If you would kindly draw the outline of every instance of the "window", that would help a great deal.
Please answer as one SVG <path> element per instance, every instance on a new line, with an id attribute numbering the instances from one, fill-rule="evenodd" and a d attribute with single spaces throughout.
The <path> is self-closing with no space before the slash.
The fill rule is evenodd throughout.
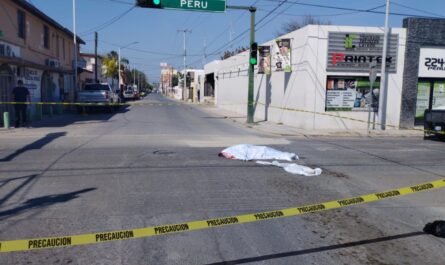
<path id="1" fill-rule="evenodd" d="M 373 90 L 371 93 L 369 77 L 346 77 L 328 76 L 326 91 L 326 111 L 369 111 L 367 110 L 372 101 L 377 109 L 378 97 L 378 92 L 380 85 L 380 80 L 378 77 L 373 84 Z"/>
<path id="2" fill-rule="evenodd" d="M 43 34 L 44 46 L 47 49 L 51 48 L 49 47 L 50 41 L 50 36 L 49 27 L 45 25 L 44 24 L 43 32 L 44 36 Z"/>
<path id="3" fill-rule="evenodd" d="M 66 59 L 65 50 L 65 40 L 63 37 L 62 41 L 62 45 L 63 59 L 65 60 Z"/>
<path id="4" fill-rule="evenodd" d="M 26 39 L 26 15 L 24 11 L 20 10 L 18 10 L 17 13 L 17 17 L 18 33 L 18 37 L 24 39 Z"/>
<path id="5" fill-rule="evenodd" d="M 57 35 L 56 38 L 56 54 L 58 59 L 60 60 L 60 48 L 59 35 Z"/>

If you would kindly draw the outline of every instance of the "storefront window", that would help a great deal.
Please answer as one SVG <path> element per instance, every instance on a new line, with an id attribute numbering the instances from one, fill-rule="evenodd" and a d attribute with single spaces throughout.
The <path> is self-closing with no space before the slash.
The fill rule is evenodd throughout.
<path id="1" fill-rule="evenodd" d="M 326 89 L 326 111 L 368 111 L 368 108 L 372 101 L 374 102 L 374 111 L 376 111 L 376 107 L 378 104 L 378 93 L 380 85 L 379 77 L 373 85 L 373 93 L 371 93 L 369 77 L 328 77 Z"/>
<path id="2" fill-rule="evenodd" d="M 418 82 L 417 102 L 416 107 L 416 120 L 419 121 L 423 121 L 424 115 L 425 110 L 429 108 L 430 88 L 430 82 Z M 418 123 L 420 122 L 415 122 Z"/>
<path id="3" fill-rule="evenodd" d="M 434 82 L 433 100 L 432 104 L 432 108 L 435 109 L 445 109 L 445 81 L 442 81 L 438 82 Z"/>

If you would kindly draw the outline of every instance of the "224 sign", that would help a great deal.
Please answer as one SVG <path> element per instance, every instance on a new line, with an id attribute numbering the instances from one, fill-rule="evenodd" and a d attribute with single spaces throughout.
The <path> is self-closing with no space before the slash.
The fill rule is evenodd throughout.
<path id="1" fill-rule="evenodd" d="M 425 58 L 425 66 L 429 68 L 430 69 L 434 69 L 439 67 L 442 68 L 444 67 L 444 59 L 442 58 L 427 58 L 429 57 Z"/>

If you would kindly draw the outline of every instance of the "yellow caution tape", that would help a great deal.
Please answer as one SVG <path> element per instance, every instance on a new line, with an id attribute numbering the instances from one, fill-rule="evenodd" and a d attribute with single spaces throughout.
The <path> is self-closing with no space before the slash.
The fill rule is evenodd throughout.
<path id="1" fill-rule="evenodd" d="M 0 102 L 0 105 L 14 105 L 18 104 L 35 105 L 52 105 L 75 106 L 81 106 L 85 107 L 92 106 L 131 106 L 175 106 L 188 105 L 189 103 L 181 102 L 183 103 L 156 103 L 142 102 L 120 103 L 92 103 L 72 102 L 74 103 L 66 102 L 4 102 Z M 337 118 L 344 120 L 348 120 L 363 123 L 368 123 L 368 121 L 349 117 L 342 116 L 334 114 L 323 112 L 319 112 L 300 109 L 283 107 L 273 106 L 269 106 L 272 108 L 290 111 L 305 113 L 313 114 L 330 117 Z M 419 131 L 423 132 L 427 134 L 438 134 L 445 135 L 445 132 L 432 130 L 433 129 L 412 128 L 405 130 Z M 400 129 L 400 127 L 395 125 L 387 124 L 384 126 L 392 128 Z M 265 105 L 264 103 L 258 102 L 257 104 L 261 105 Z M 380 125 L 382 124 L 376 121 L 375 125 Z M 222 104 L 225 105 L 238 105 L 236 104 Z"/>
<path id="2" fill-rule="evenodd" d="M 442 179 L 413 186 L 390 190 L 385 192 L 376 193 L 344 199 L 297 207 L 271 211 L 249 214 L 235 216 L 172 224 L 133 229 L 94 233 L 64 236 L 5 241 L 0 241 L 0 252 L 9 252 L 45 249 L 103 243 L 114 241 L 148 237 L 212 228 L 260 221 L 300 215 L 335 209 L 387 199 L 445 187 L 445 179 Z"/>
<path id="3" fill-rule="evenodd" d="M 0 105 L 53 105 L 74 106 L 149 106 L 178 106 L 183 105 L 188 103 L 151 103 L 143 102 L 121 103 L 99 103 L 77 102 L 0 102 Z"/>

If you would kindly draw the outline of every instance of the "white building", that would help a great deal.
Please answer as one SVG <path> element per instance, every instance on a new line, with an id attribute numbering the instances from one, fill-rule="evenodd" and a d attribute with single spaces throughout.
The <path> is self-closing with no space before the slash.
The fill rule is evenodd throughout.
<path id="1" fill-rule="evenodd" d="M 277 71 L 277 63 L 284 58 L 278 56 L 279 48 L 275 39 L 259 46 L 270 46 L 271 56 L 271 74 L 258 74 L 258 67 L 255 68 L 254 102 L 255 110 L 255 121 L 267 120 L 307 129 L 367 129 L 367 123 L 334 117 L 335 115 L 366 121 L 368 117 L 368 110 L 365 99 L 369 90 L 369 69 L 372 61 L 380 61 L 383 47 L 383 33 L 381 28 L 321 25 L 310 25 L 279 38 L 283 40 L 290 39 L 291 47 L 290 63 L 292 72 Z M 216 61 L 205 65 L 206 82 L 214 82 L 215 104 L 219 107 L 246 115 L 247 111 L 248 79 L 248 61 L 249 53 L 248 51 L 221 61 Z M 388 68 L 388 90 L 387 123 L 398 127 L 400 123 L 406 36 L 407 29 L 402 28 L 392 28 L 387 62 Z M 380 73 L 380 64 L 377 65 Z M 379 76 L 376 83 L 379 85 Z"/>

